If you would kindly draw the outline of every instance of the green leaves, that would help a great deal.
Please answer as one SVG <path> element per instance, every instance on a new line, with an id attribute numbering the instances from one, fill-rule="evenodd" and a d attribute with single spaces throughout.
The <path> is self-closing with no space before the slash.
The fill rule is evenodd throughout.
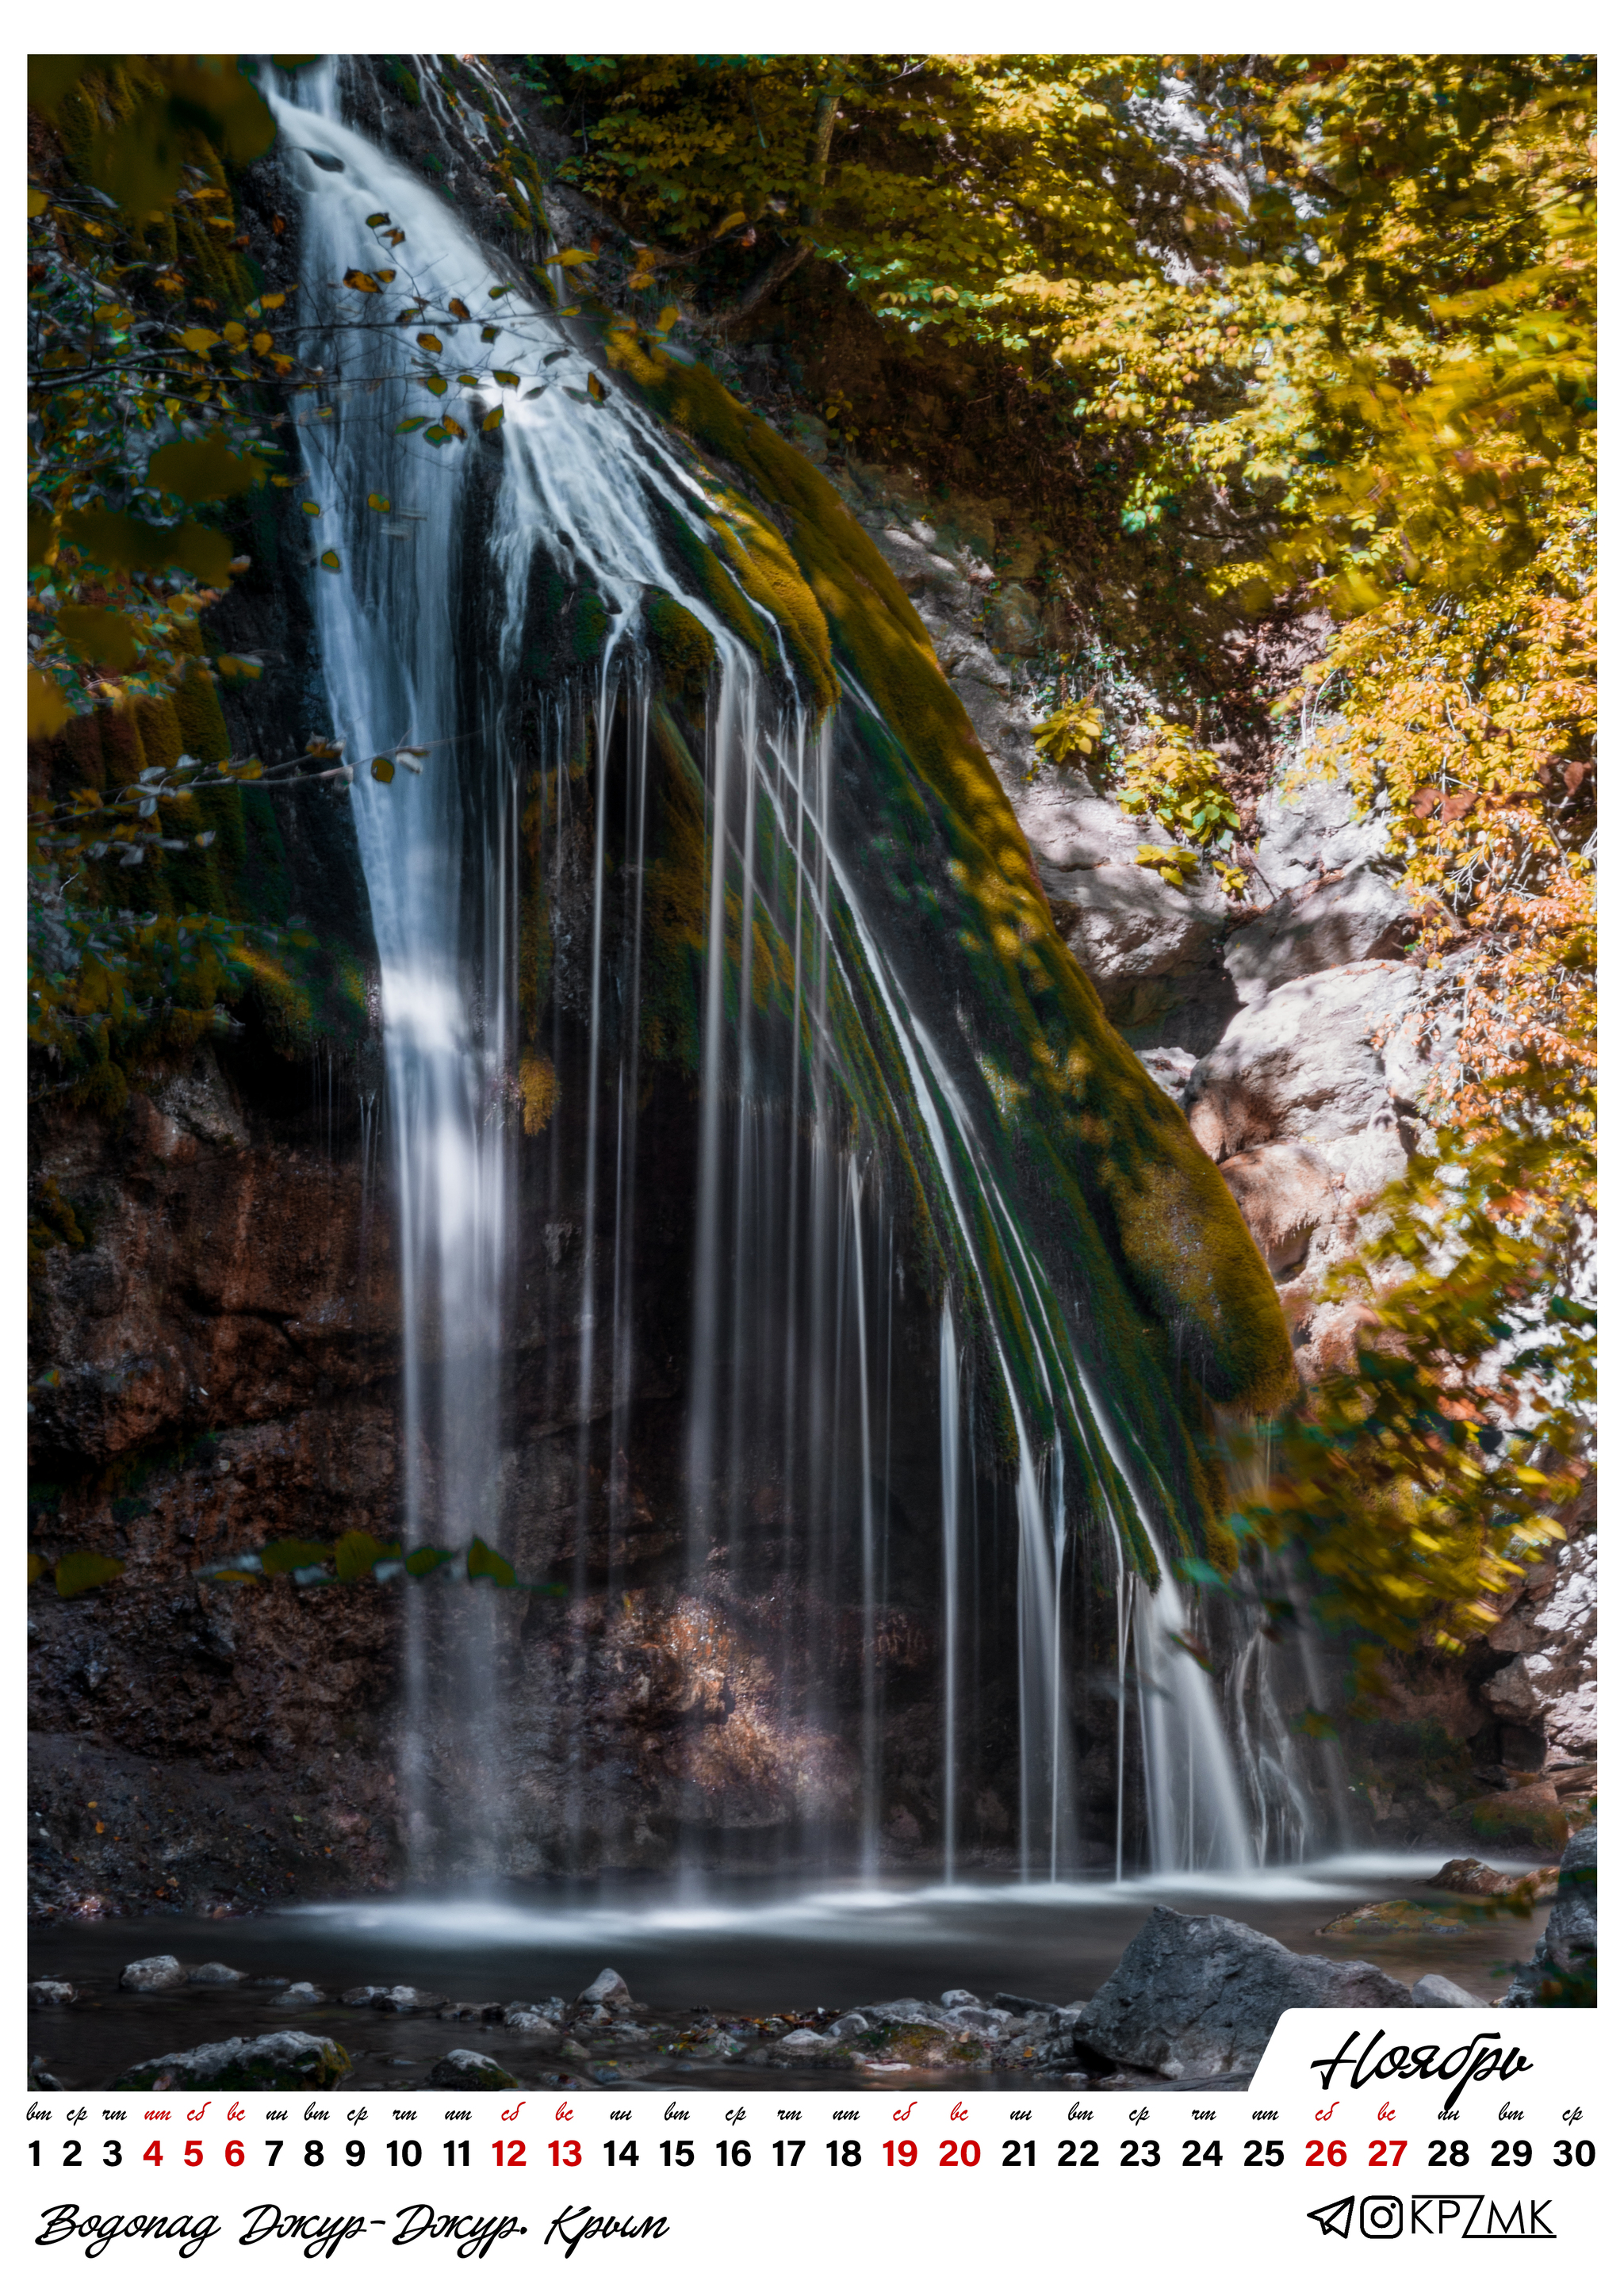
<path id="1" fill-rule="evenodd" d="M 263 482 L 267 472 L 264 463 L 251 454 L 236 452 L 217 433 L 203 439 L 175 441 L 160 447 L 148 463 L 147 482 L 191 504 L 229 499 Z"/>
<path id="2" fill-rule="evenodd" d="M 297 1538 L 287 1538 L 269 1544 L 259 1551 L 258 1559 L 261 1569 L 267 1576 L 285 1575 L 296 1570 L 308 1568 L 325 1563 L 329 1551 L 325 1546 Z"/>

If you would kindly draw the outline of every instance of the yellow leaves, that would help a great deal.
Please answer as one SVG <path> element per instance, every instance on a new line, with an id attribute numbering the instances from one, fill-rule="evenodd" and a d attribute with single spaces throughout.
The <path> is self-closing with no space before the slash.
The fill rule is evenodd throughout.
<path id="1" fill-rule="evenodd" d="M 471 320 L 472 315 L 470 309 L 461 299 L 454 297 L 449 299 L 447 307 L 454 317 L 459 322 Z"/>
<path id="2" fill-rule="evenodd" d="M 449 412 L 441 415 L 441 426 L 446 432 L 459 439 L 465 439 L 467 435 L 464 428 Z"/>
<path id="3" fill-rule="evenodd" d="M 481 421 L 480 428 L 483 432 L 491 432 L 500 427 L 504 421 L 504 410 L 498 406 L 487 414 Z"/>
<path id="4" fill-rule="evenodd" d="M 521 379 L 517 373 L 508 370 L 492 369 L 493 378 L 498 385 L 504 388 L 518 388 Z"/>
<path id="5" fill-rule="evenodd" d="M 607 390 L 596 373 L 593 371 L 588 373 L 586 386 L 589 398 L 595 404 L 602 404 L 609 395 Z"/>
<path id="6" fill-rule="evenodd" d="M 181 331 L 176 338 L 185 348 L 200 355 L 206 353 L 222 340 L 219 334 L 207 328 L 200 327 Z"/>
<path id="7" fill-rule="evenodd" d="M 578 248 L 571 248 L 562 250 L 547 258 L 549 262 L 566 267 L 573 267 L 590 263 L 594 259 L 588 251 Z"/>
<path id="8" fill-rule="evenodd" d="M 545 1129 L 557 1103 L 558 1088 L 556 1074 L 551 1061 L 542 1054 L 529 1050 L 521 1055 L 519 1067 L 523 1128 L 527 1136 L 533 1136 Z"/>
<path id="9" fill-rule="evenodd" d="M 370 273 L 363 270 L 352 268 L 343 273 L 343 284 L 355 291 L 369 294 L 376 294 L 381 291 L 379 279 Z"/>
<path id="10" fill-rule="evenodd" d="M 262 310 L 270 310 L 283 308 L 286 302 L 286 295 L 283 291 L 263 295 L 259 299 Z"/>
<path id="11" fill-rule="evenodd" d="M 426 351 L 435 355 L 440 353 L 444 348 L 441 339 L 430 332 L 418 332 L 415 340 L 420 347 Z"/>
<path id="12" fill-rule="evenodd" d="M 318 562 L 320 567 L 325 570 L 335 573 L 340 570 L 340 561 L 338 553 L 331 548 L 321 552 Z"/>
<path id="13" fill-rule="evenodd" d="M 445 378 L 436 375 L 421 378 L 424 387 L 433 395 L 438 398 L 444 397 L 447 392 L 448 385 Z"/>
<path id="14" fill-rule="evenodd" d="M 272 349 L 275 339 L 267 332 L 261 331 L 254 335 L 251 340 L 251 348 L 257 355 L 262 356 Z"/>
<path id="15" fill-rule="evenodd" d="M 367 497 L 367 507 L 377 513 L 388 513 L 391 506 L 390 498 L 386 497 L 376 492 L 371 492 Z"/>
<path id="16" fill-rule="evenodd" d="M 390 757 L 380 755 L 373 758 L 370 767 L 372 779 L 384 784 L 392 783 L 396 771 L 395 760 Z"/>
<path id="17" fill-rule="evenodd" d="M 61 687 L 54 679 L 38 669 L 29 668 L 27 681 L 27 737 L 30 741 L 49 739 L 61 731 L 73 715 L 70 707 Z"/>
<path id="18" fill-rule="evenodd" d="M 301 501 L 300 507 L 306 515 L 314 517 L 321 514 L 320 505 L 313 500 L 308 498 Z"/>

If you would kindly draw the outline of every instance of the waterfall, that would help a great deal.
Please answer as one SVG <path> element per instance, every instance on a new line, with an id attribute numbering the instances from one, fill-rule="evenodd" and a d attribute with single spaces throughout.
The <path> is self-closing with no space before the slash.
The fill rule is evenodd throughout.
<path id="1" fill-rule="evenodd" d="M 423 1867 L 514 1870 L 516 1770 L 568 1809 L 554 1863 L 621 1857 L 619 1773 L 575 1714 L 680 1660 L 685 1773 L 660 1785 L 683 1859 L 748 1824 L 785 1857 L 880 1874 L 893 1816 L 892 1669 L 919 1664 L 896 1588 L 931 1554 L 941 1741 L 930 1778 L 947 1876 L 962 1869 L 988 1664 L 1010 1638 L 1021 1877 L 1058 1879 L 1080 1857 L 1074 1681 L 1087 1535 L 1111 1568 L 1116 1804 L 1111 1855 L 1123 1871 L 1130 1707 L 1136 1722 L 1148 1851 L 1157 1867 L 1251 1864 L 1259 1846 L 1166 1536 L 1168 1489 L 1133 1414 L 1081 1360 L 1091 1308 L 1037 1242 L 1007 1158 L 1015 1132 L 973 1029 L 927 1013 L 851 826 L 851 729 L 882 715 L 849 672 L 834 712 L 808 701 L 783 628 L 758 601 L 695 576 L 731 515 L 703 463 L 623 390 L 603 390 L 593 340 L 477 244 L 446 199 L 347 123 L 332 63 L 274 98 L 299 205 L 306 357 L 326 370 L 295 414 L 310 503 L 316 619 L 333 734 L 358 765 L 351 796 L 381 967 L 388 1116 L 403 1310 L 401 1530 L 409 1547 L 547 1549 L 556 1587 L 508 1597 L 488 1583 L 405 1587 L 403 1792 Z M 641 1496 L 650 1389 L 644 1263 L 671 1216 L 649 1164 L 658 1078 L 689 1031 L 694 1176 L 678 1495 Z M 378 217 L 400 235 L 390 275 L 491 321 L 501 354 L 457 328 L 474 434 L 446 448 L 423 443 L 423 330 L 357 323 L 339 281 L 374 252 Z M 656 697 L 645 617 L 660 596 L 702 628 L 713 659 L 697 755 Z M 652 1008 L 676 927 L 657 835 L 688 791 L 704 846 L 679 928 L 698 941 L 692 1012 Z M 591 659 L 538 670 L 533 648 L 563 599 L 591 600 L 603 628 Z M 570 1447 L 557 1502 L 516 1488 L 519 1414 Z M 501 1697 L 522 1676 L 539 1720 L 521 1758 L 497 1757 Z M 900 1443 L 932 1491 L 940 1545 L 924 1537 L 893 1486 Z M 667 1579 L 634 1569 L 644 1525 L 675 1519 Z M 545 1235 L 548 1324 L 515 1288 Z M 536 1036 L 536 935 L 545 935 L 553 1051 Z M 934 1361 L 898 1357 L 924 1296 Z M 1284 1719 L 1255 1698 L 1245 1711 L 1273 1744 Z M 431 93 L 443 132 L 486 135 Z M 539 1368 L 521 1392 L 512 1368 L 521 1345 Z M 523 367 L 523 392 L 497 381 L 496 357 Z"/>

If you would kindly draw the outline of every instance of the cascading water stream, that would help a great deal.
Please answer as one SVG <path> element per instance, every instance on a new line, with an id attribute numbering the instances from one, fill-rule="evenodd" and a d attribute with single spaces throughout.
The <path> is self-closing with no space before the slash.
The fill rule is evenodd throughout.
<path id="1" fill-rule="evenodd" d="M 312 577 L 328 701 L 347 756 L 398 760 L 388 784 L 360 775 L 351 793 L 380 956 L 403 1311 L 403 1525 L 408 1545 L 503 1540 L 519 1140 L 559 1081 L 525 1080 L 516 989 L 523 869 L 533 865 L 561 920 L 577 856 L 590 895 L 570 912 L 585 1186 L 575 1266 L 573 1618 L 586 1617 L 596 1433 L 604 1425 L 610 1589 L 631 1502 L 651 749 L 649 678 L 637 633 L 647 594 L 676 598 L 715 649 L 705 742 L 703 965 L 699 996 L 694 1235 L 683 1459 L 684 1631 L 716 1642 L 709 1590 L 719 1581 L 773 1613 L 782 1736 L 810 1775 L 841 1729 L 829 1685 L 856 1643 L 855 1762 L 848 1833 L 865 1875 L 879 1874 L 887 1788 L 882 1640 L 891 1588 L 892 1315 L 906 1278 L 883 1157 L 854 1118 L 849 1032 L 874 1014 L 875 1105 L 923 1154 L 956 1277 L 939 1306 L 940 1837 L 949 1877 L 962 1858 L 967 1693 L 981 1666 L 974 1391 L 961 1354 L 978 1327 L 1012 1447 L 1020 1871 L 1058 1878 L 1079 1857 L 1069 1654 L 1076 1544 L 1067 1449 L 1096 1473 L 1114 1575 L 1118 1873 L 1123 1869 L 1128 1707 L 1136 1704 L 1150 1853 L 1157 1867 L 1248 1865 L 1257 1852 L 1217 1700 L 1142 1488 L 1149 1466 L 1073 1350 L 1059 1302 L 996 1175 L 951 1064 L 908 1001 L 834 826 L 832 725 L 783 695 L 669 540 L 713 513 L 704 473 L 626 393 L 588 398 L 588 352 L 496 270 L 441 197 L 344 122 L 332 66 L 307 70 L 276 107 L 301 198 L 307 340 L 332 379 L 297 417 L 318 532 L 341 570 Z M 426 1857 L 497 1870 L 506 1828 L 494 1716 L 505 1652 L 492 1587 L 465 1584 L 431 1649 L 425 1589 L 408 1589 L 404 1790 Z M 493 294 L 544 380 L 526 396 L 500 390 L 474 351 L 478 386 L 504 414 L 498 453 L 434 448 L 398 426 L 420 411 L 418 361 L 398 327 L 347 334 L 335 284 L 365 253 L 380 211 L 400 231 L 403 276 L 484 313 Z M 547 756 L 529 755 L 516 702 L 541 564 L 591 585 L 608 625 L 591 685 L 545 705 Z M 579 1741 L 558 1748 L 584 1856 L 595 1779 Z M 799 1853 L 826 1864 L 839 1851 L 825 1802 L 800 1825 Z M 522 784 L 539 775 L 542 859 L 523 861 Z M 1254 1697 L 1246 1712 L 1271 1741 L 1284 1718 Z M 570 1680 L 591 1661 L 577 1623 Z M 1131 1553 L 1148 1553 L 1156 1583 L 1134 1576 Z M 611 870 L 611 817 L 625 825 Z"/>

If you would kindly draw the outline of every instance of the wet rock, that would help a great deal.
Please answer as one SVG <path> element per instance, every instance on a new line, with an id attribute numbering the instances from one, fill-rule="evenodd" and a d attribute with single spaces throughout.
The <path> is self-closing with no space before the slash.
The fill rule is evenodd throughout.
<path id="1" fill-rule="evenodd" d="M 446 2006 L 446 1997 L 406 1985 L 393 1987 L 365 1986 L 352 1988 L 340 1997 L 345 2005 L 367 2007 L 388 2013 L 405 2014 L 425 2013 Z"/>
<path id="2" fill-rule="evenodd" d="M 111 2085 L 116 2090 L 318 2090 L 336 2088 L 351 2070 L 349 2054 L 331 2038 L 289 2030 L 257 2036 L 235 2038 L 138 2063 Z"/>
<path id="3" fill-rule="evenodd" d="M 994 1995 L 992 2005 L 1016 2014 L 1028 2015 L 1038 2013 L 1046 2016 L 1058 2013 L 1059 2005 L 1001 1991 Z"/>
<path id="4" fill-rule="evenodd" d="M 439 2090 L 485 2091 L 513 2089 L 520 2086 L 515 2077 L 488 2055 L 468 2050 L 454 2050 L 434 2065 L 429 2076 L 429 2087 Z"/>
<path id="5" fill-rule="evenodd" d="M 956 2020 L 951 2013 L 938 2004 L 913 1997 L 907 1997 L 879 2004 L 863 2005 L 858 2012 L 873 2026 L 924 2023 L 946 2029 L 955 2026 Z"/>
<path id="6" fill-rule="evenodd" d="M 849 2042 L 869 2031 L 869 2021 L 865 2015 L 856 2011 L 847 2013 L 836 2020 L 825 2029 L 825 2038 L 838 2043 Z"/>
<path id="7" fill-rule="evenodd" d="M 1449 1860 L 1424 1885 L 1476 1897 L 1503 1896 L 1517 1886 L 1511 1878 L 1481 1860 L 1463 1857 Z"/>
<path id="8" fill-rule="evenodd" d="M 874 2019 L 871 2011 L 872 2030 L 850 2046 L 853 2059 L 872 2064 L 905 2065 L 925 2070 L 978 2065 L 987 2061 L 987 2046 L 980 2036 L 932 2021 Z"/>
<path id="9" fill-rule="evenodd" d="M 1428 1973 L 1418 1979 L 1412 1989 L 1413 2005 L 1423 2008 L 1482 2008 L 1488 2005 L 1448 1977 L 1438 1973 Z"/>
<path id="10" fill-rule="evenodd" d="M 189 1983 L 205 1985 L 232 1985 L 244 1982 L 245 1973 L 220 1962 L 209 1962 L 193 1968 L 187 1972 Z"/>
<path id="11" fill-rule="evenodd" d="M 1283 896 L 1256 920 L 1230 934 L 1222 959 L 1243 1007 L 1254 1006 L 1286 982 L 1372 959 L 1399 957 L 1415 931 L 1415 919 L 1409 901 L 1398 887 L 1366 868 L 1321 880 Z"/>
<path id="12" fill-rule="evenodd" d="M 455 2021 L 492 2023 L 504 2021 L 504 2013 L 501 2005 L 495 2003 L 449 2002 L 435 2013 L 439 2021 Z"/>
<path id="13" fill-rule="evenodd" d="M 975 2008 L 980 2008 L 984 2005 L 978 1996 L 964 1988 L 954 1988 L 941 1993 L 939 1999 L 942 2006 L 949 2011 Z"/>
<path id="14" fill-rule="evenodd" d="M 283 1992 L 274 1997 L 269 2006 L 280 2009 L 306 2009 L 324 2005 L 329 1997 L 324 1991 L 307 1980 L 291 1985 Z"/>
<path id="15" fill-rule="evenodd" d="M 1339 1208 L 1336 1186 L 1329 1166 L 1319 1152 L 1298 1143 L 1276 1141 L 1229 1156 L 1219 1167 L 1220 1175 L 1234 1197 L 1271 1274 L 1279 1281 L 1295 1272 L 1307 1258 L 1317 1234 L 1335 1220 Z"/>
<path id="16" fill-rule="evenodd" d="M 612 2010 L 630 2004 L 631 1995 L 625 1980 L 611 1968 L 606 1968 L 577 1997 L 578 2001 L 594 2008 L 602 2006 Z"/>
<path id="17" fill-rule="evenodd" d="M 775 2043 L 775 2051 L 780 2056 L 791 2061 L 808 2060 L 826 2055 L 839 2048 L 841 2042 L 830 2032 L 820 2034 L 808 2029 L 800 2029 L 783 2037 Z"/>
<path id="18" fill-rule="evenodd" d="M 562 2040 L 562 2035 L 560 2026 L 531 2008 L 516 2005 L 501 2013 L 504 2030 L 533 2036 L 545 2044 L 556 2046 Z"/>
<path id="19" fill-rule="evenodd" d="M 1118 1966 L 1083 2011 L 1074 2030 L 1077 2038 L 1105 2058 L 1177 2079 L 1218 2078 L 1255 2070 L 1280 2015 L 1290 2007 L 1391 2008 L 1409 2005 L 1409 1988 L 1370 1964 L 1297 1956 L 1274 1939 L 1224 1916 L 1187 1916 L 1158 1906 L 1133 1940 Z"/>
<path id="20" fill-rule="evenodd" d="M 186 1981 L 185 1971 L 174 1956 L 163 1955 L 145 1958 L 126 1965 L 119 1980 L 120 1989 L 140 1992 L 164 1990 L 182 1985 Z"/>
<path id="21" fill-rule="evenodd" d="M 1504 1999 L 1507 2006 L 1575 2006 L 1594 2005 L 1596 1990 L 1597 1933 L 1597 1828 L 1593 1824 L 1575 1834 L 1562 1856 L 1555 1903 L 1532 1961 L 1517 1971 Z"/>
<path id="22" fill-rule="evenodd" d="M 67 1980 L 52 1978 L 42 1978 L 29 1982 L 28 1988 L 29 2006 L 34 2008 L 63 2007 L 70 2005 L 78 1997 L 76 1988 Z"/>
<path id="23" fill-rule="evenodd" d="M 1413 1901 L 1397 1899 L 1369 1904 L 1336 1918 L 1321 1927 L 1316 1933 L 1332 1937 L 1393 1935 L 1397 1934 L 1465 1935 L 1472 1923 L 1467 1915 L 1454 1909 L 1430 1906 Z"/>
<path id="24" fill-rule="evenodd" d="M 29 2060 L 28 2086 L 30 2091 L 60 2092 L 63 2085 L 46 2070 L 46 2060 L 37 2054 Z"/>

